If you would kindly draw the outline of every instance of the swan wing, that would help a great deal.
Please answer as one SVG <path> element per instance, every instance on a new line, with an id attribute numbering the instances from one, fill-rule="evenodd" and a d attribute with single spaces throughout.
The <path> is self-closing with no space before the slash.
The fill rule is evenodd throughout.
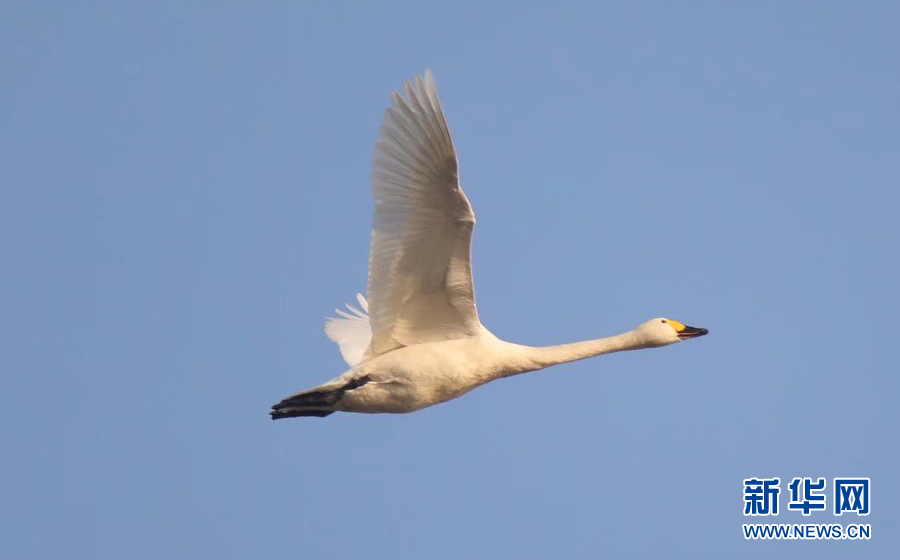
<path id="1" fill-rule="evenodd" d="M 349 304 L 345 304 L 347 311 L 335 309 L 336 313 L 341 317 L 331 317 L 326 320 L 325 330 L 326 336 L 338 345 L 343 358 L 350 366 L 354 366 L 362 361 L 363 357 L 371 342 L 371 332 L 369 323 L 368 306 L 366 299 L 360 294 L 356 294 L 361 310 Z"/>
<path id="2" fill-rule="evenodd" d="M 369 319 L 372 334 L 370 355 L 378 355 L 401 346 L 473 336 L 480 327 L 475 304 L 470 259 L 471 238 L 475 220 L 471 205 L 459 185 L 457 158 L 432 75 L 427 69 L 424 75 L 404 84 L 405 96 L 393 91 L 393 105 L 387 109 L 374 152 L 372 178 L 372 193 L 375 205 L 368 279 Z"/>

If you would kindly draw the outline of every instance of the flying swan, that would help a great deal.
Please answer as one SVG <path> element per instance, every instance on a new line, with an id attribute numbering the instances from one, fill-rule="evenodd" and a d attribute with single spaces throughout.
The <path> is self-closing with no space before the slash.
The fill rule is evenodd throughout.
<path id="1" fill-rule="evenodd" d="M 546 347 L 532 347 L 501 341 L 481 324 L 476 309 L 470 259 L 471 238 L 475 221 L 473 210 L 458 181 L 457 158 L 431 71 L 426 70 L 424 75 L 404 84 L 405 96 L 394 92 L 376 143 L 371 180 L 375 209 L 366 299 L 358 294 L 359 308 L 351 305 L 326 322 L 325 334 L 337 344 L 350 369 L 332 381 L 286 398 L 272 407 L 271 418 L 324 417 L 336 411 L 367 413 L 408 413 L 458 397 L 489 381 L 612 352 L 663 346 L 707 334 L 707 329 L 687 326 L 672 319 L 654 318 L 623 334 L 600 339 Z"/>

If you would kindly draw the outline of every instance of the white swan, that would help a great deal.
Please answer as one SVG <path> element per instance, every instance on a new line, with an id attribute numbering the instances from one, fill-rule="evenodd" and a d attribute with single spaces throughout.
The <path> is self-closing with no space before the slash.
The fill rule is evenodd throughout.
<path id="1" fill-rule="evenodd" d="M 631 331 L 607 338 L 547 347 L 529 347 L 499 340 L 480 323 L 475 304 L 470 258 L 470 243 L 475 220 L 472 208 L 458 182 L 457 158 L 432 75 L 427 69 L 423 76 L 405 84 L 405 97 L 393 91 L 393 105 L 388 109 L 375 148 L 371 188 L 375 204 L 367 291 L 369 300 L 358 294 L 360 309 L 347 305 L 349 312 L 338 311 L 342 318 L 329 319 L 324 329 L 352 368 L 332 381 L 286 398 L 272 407 L 272 419 L 303 416 L 326 416 L 336 411 L 372 413 L 407 413 L 458 397 L 476 387 L 496 379 L 616 351 L 656 347 L 707 334 L 707 329 L 690 327 L 670 319 L 651 319 Z"/>

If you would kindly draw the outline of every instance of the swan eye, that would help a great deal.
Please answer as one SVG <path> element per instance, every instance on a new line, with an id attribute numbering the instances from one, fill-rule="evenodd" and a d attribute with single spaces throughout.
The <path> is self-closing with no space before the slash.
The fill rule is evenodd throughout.
<path id="1" fill-rule="evenodd" d="M 661 323 L 667 323 L 667 322 L 664 318 L 663 320 L 662 318 Z"/>

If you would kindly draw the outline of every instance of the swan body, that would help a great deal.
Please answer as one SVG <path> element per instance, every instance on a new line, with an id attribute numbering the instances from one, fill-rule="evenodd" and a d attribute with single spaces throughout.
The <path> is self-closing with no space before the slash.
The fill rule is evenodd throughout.
<path id="1" fill-rule="evenodd" d="M 654 318 L 629 331 L 612 337 L 547 347 L 531 347 L 502 341 L 481 325 L 475 305 L 470 256 L 471 237 L 476 218 L 458 182 L 457 160 L 432 75 L 428 72 L 405 85 L 405 97 L 394 91 L 392 107 L 388 109 L 376 145 L 372 177 L 375 212 L 367 291 L 369 300 L 358 294 L 359 308 L 347 304 L 347 311 L 337 310 L 340 317 L 327 320 L 325 332 L 337 345 L 351 368 L 332 381 L 284 399 L 272 407 L 272 419 L 307 416 L 324 417 L 336 411 L 372 413 L 407 413 L 453 399 L 489 381 L 612 352 L 657 347 L 708 334 L 706 329 L 690 327 L 672 319 Z"/>

